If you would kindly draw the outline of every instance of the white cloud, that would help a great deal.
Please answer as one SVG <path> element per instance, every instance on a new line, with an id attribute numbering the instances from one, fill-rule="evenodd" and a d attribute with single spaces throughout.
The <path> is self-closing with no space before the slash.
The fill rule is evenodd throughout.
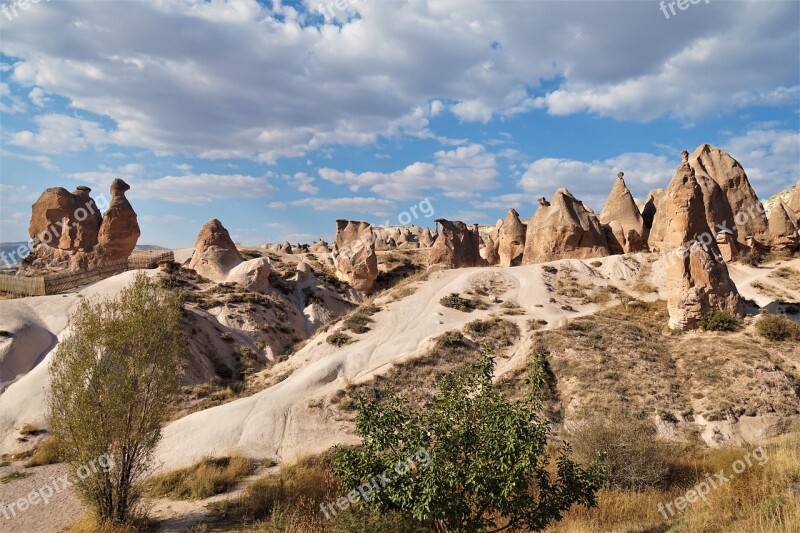
<path id="1" fill-rule="evenodd" d="M 359 15 L 317 27 L 293 7 L 278 2 L 270 9 L 253 0 L 201 2 L 186 0 L 151 2 L 51 2 L 45 16 L 0 19 L 3 36 L 0 52 L 15 59 L 10 79 L 28 89 L 34 103 L 42 93 L 64 97 L 71 107 L 111 119 L 115 128 L 107 133 L 99 124 L 66 124 L 69 134 L 61 137 L 59 128 L 40 125 L 40 133 L 24 131 L 10 137 L 41 151 L 82 150 L 113 143 L 213 158 L 246 157 L 265 162 L 323 149 L 327 144 L 370 144 L 382 135 L 409 135 L 435 139 L 428 120 L 449 110 L 461 120 L 483 122 L 540 107 L 553 114 L 589 113 L 641 121 L 670 114 L 685 121 L 753 105 L 796 105 L 798 100 L 797 2 L 714 2 L 697 6 L 668 21 L 650 2 L 493 2 L 462 0 L 349 2 L 348 13 Z M 22 108 L 4 96 L 1 106 L 11 112 Z"/>
<path id="2" fill-rule="evenodd" d="M 52 161 L 51 157 L 40 155 L 35 155 L 35 156 L 17 153 L 6 150 L 0 150 L 0 156 L 5 157 L 11 157 L 28 161 L 32 161 L 49 170 L 58 171 L 59 169 Z"/>
<path id="3" fill-rule="evenodd" d="M 283 175 L 282 179 L 288 183 L 295 189 L 306 194 L 318 194 L 319 188 L 313 184 L 316 179 L 303 172 L 298 172 L 293 175 Z"/>
<path id="4" fill-rule="evenodd" d="M 781 190 L 800 182 L 800 132 L 792 131 L 756 128 L 749 130 L 742 135 L 733 136 L 723 143 L 723 147 L 742 164 L 753 186 L 761 198 L 765 198 Z"/>
<path id="5" fill-rule="evenodd" d="M 95 122 L 65 115 L 55 114 L 35 116 L 34 121 L 38 127 L 38 131 L 34 132 L 25 130 L 8 135 L 8 143 L 34 151 L 53 154 L 53 153 L 72 152 L 101 148 L 109 142 L 109 135 L 100 125 Z"/>
<path id="6" fill-rule="evenodd" d="M 268 207 L 276 209 L 284 209 L 290 207 L 306 207 L 318 211 L 328 211 L 333 212 L 367 214 L 372 216 L 383 217 L 389 215 L 395 206 L 394 202 L 385 199 L 369 197 L 319 198 L 313 197 L 287 202 L 271 202 Z"/>
<path id="7" fill-rule="evenodd" d="M 442 190 L 446 196 L 453 198 L 463 198 L 465 192 L 470 196 L 476 191 L 490 189 L 500 186 L 497 180 L 498 174 L 495 156 L 478 143 L 466 146 L 462 146 L 450 151 L 439 151 L 434 154 L 435 163 L 417 162 L 413 163 L 400 170 L 389 173 L 377 172 L 354 173 L 350 171 L 340 171 L 329 168 L 320 168 L 319 173 L 323 179 L 341 185 L 346 185 L 354 192 L 367 187 L 373 192 L 389 198 L 399 200 L 423 197 L 426 190 Z"/>
<path id="8" fill-rule="evenodd" d="M 34 87 L 29 93 L 28 97 L 34 105 L 41 108 L 51 101 L 51 99 L 47 97 L 45 92 L 39 87 Z"/>

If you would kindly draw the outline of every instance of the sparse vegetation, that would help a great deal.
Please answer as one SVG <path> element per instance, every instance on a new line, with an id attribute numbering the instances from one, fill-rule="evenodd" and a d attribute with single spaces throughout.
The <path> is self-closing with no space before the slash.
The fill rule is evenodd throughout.
<path id="1" fill-rule="evenodd" d="M 252 460 L 239 456 L 218 458 L 207 458 L 192 466 L 157 476 L 147 481 L 144 486 L 145 494 L 150 497 L 166 497 L 179 500 L 186 499 L 205 499 L 218 494 L 224 493 L 255 471 Z"/>
<path id="2" fill-rule="evenodd" d="M 442 306 L 458 310 L 464 312 L 471 312 L 476 309 L 481 309 L 486 307 L 480 301 L 464 298 L 456 293 L 451 293 L 451 294 L 440 299 L 440 303 Z"/>
<path id="3" fill-rule="evenodd" d="M 720 332 L 730 332 L 737 331 L 741 326 L 741 322 L 729 313 L 718 310 L 714 310 L 702 314 L 700 321 L 701 328 L 705 331 Z"/>
<path id="4" fill-rule="evenodd" d="M 15 471 L 0 477 L 0 485 L 12 482 L 17 480 L 24 479 L 32 475 L 32 473 L 28 472 L 19 471 Z"/>
<path id="5" fill-rule="evenodd" d="M 340 331 L 336 331 L 328 336 L 326 339 L 326 342 L 331 345 L 338 347 L 342 347 L 354 341 L 350 336 Z"/>
<path id="6" fill-rule="evenodd" d="M 756 330 L 759 335 L 771 341 L 777 341 L 800 340 L 800 326 L 788 318 L 773 314 L 768 313 L 760 316 L 756 323 Z"/>
<path id="7" fill-rule="evenodd" d="M 343 322 L 342 330 L 348 330 L 359 335 L 367 332 L 372 328 L 368 325 L 374 321 L 370 317 L 381 310 L 380 308 L 373 305 L 367 305 L 361 307 L 351 314 L 346 317 Z"/>
<path id="8" fill-rule="evenodd" d="M 493 317 L 485 320 L 476 320 L 469 323 L 465 326 L 464 331 L 468 335 L 478 344 L 484 346 L 488 346 L 493 349 L 503 348 L 512 345 L 514 341 L 519 335 L 519 328 L 516 324 L 501 318 Z"/>

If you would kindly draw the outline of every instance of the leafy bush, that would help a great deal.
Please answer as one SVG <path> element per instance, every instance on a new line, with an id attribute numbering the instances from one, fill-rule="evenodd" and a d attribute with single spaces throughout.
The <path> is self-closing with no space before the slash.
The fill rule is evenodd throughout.
<path id="1" fill-rule="evenodd" d="M 729 313 L 723 311 L 715 310 L 709 312 L 703 313 L 701 317 L 700 324 L 703 330 L 707 331 L 726 332 L 732 332 L 738 330 L 741 325 L 739 321 Z"/>
<path id="2" fill-rule="evenodd" d="M 760 317 L 756 323 L 756 330 L 759 335 L 772 341 L 800 340 L 800 327 L 790 319 L 773 314 L 765 314 Z"/>
<path id="3" fill-rule="evenodd" d="M 389 471 L 393 481 L 375 492 L 365 506 L 379 512 L 400 511 L 442 531 L 457 533 L 475 533 L 498 529 L 519 530 L 523 528 L 542 530 L 575 504 L 594 507 L 596 491 L 602 477 L 599 465 L 585 471 L 571 460 L 566 446 L 555 467 L 550 469 L 547 451 L 548 424 L 538 417 L 543 402 L 532 393 L 520 402 L 510 402 L 493 382 L 494 358 L 485 353 L 480 360 L 463 371 L 450 373 L 441 379 L 431 403 L 417 408 L 395 394 L 380 402 L 360 401 L 356 428 L 364 443 L 357 449 L 334 448 L 334 472 L 345 487 L 357 487 Z M 531 375 L 532 390 L 539 390 L 545 382 L 543 373 L 538 367 Z M 408 465 L 400 474 L 397 464 Z"/>

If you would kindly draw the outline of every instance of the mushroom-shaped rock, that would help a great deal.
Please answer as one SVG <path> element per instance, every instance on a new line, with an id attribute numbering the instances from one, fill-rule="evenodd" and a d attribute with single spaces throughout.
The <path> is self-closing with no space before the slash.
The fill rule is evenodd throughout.
<path id="1" fill-rule="evenodd" d="M 671 328 L 680 330 L 697 329 L 703 314 L 713 310 L 720 310 L 741 317 L 744 309 L 742 300 L 722 258 L 715 237 L 707 222 L 702 188 L 694 177 L 694 172 L 685 157 L 665 192 L 665 206 L 668 223 L 664 244 L 666 268 L 666 280 Z"/>
<path id="2" fill-rule="evenodd" d="M 481 266 L 485 266 L 485 262 L 480 255 L 480 246 L 481 240 L 476 228 L 472 229 L 460 221 L 451 221 L 444 219 L 437 219 L 436 222 L 441 225 L 441 231 L 430 251 L 428 263 L 432 265 L 444 265 L 450 268 L 457 268 Z"/>
<path id="3" fill-rule="evenodd" d="M 531 264 L 571 258 L 580 259 L 609 256 L 610 252 L 605 232 L 597 216 L 587 208 L 566 189 L 558 189 L 551 203 L 543 198 L 539 199 L 539 208 L 528 224 L 522 264 Z"/>
<path id="4" fill-rule="evenodd" d="M 604 207 L 599 216 L 599 220 L 609 228 L 607 235 L 611 252 L 616 254 L 641 252 L 646 249 L 644 220 L 634 199 L 623 178 L 624 174 L 620 172 Z"/>
<path id="5" fill-rule="evenodd" d="M 768 219 L 770 238 L 770 243 L 773 250 L 782 251 L 793 251 L 797 250 L 800 243 L 800 233 L 798 233 L 797 214 L 779 198 L 773 206 Z"/>
<path id="6" fill-rule="evenodd" d="M 135 247 L 141 233 L 137 220 L 137 216 L 125 195 L 126 191 L 130 190 L 130 186 L 120 178 L 113 180 L 110 188 L 111 200 L 108 208 L 103 215 L 98 237 L 98 246 L 97 253 L 103 262 L 110 262 L 127 259 Z"/>
<path id="7" fill-rule="evenodd" d="M 334 245 L 334 260 L 338 277 L 349 284 L 354 288 L 365 292 L 371 290 L 379 273 L 377 257 L 375 250 L 374 239 L 371 225 L 366 222 L 358 221 L 337 220 L 337 230 Z"/>
<path id="8" fill-rule="evenodd" d="M 499 237 L 498 250 L 500 266 L 508 267 L 513 266 L 517 266 L 521 264 L 525 247 L 526 233 L 526 229 L 520 220 L 518 212 L 512 208 L 509 210 L 505 219 L 499 227 L 498 231 Z"/>

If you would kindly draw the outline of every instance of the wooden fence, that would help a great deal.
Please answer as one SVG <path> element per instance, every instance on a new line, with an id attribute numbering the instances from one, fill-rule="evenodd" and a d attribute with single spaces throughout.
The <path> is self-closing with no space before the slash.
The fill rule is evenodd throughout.
<path id="1" fill-rule="evenodd" d="M 155 268 L 159 262 L 174 260 L 174 255 L 172 251 L 165 252 L 157 251 L 141 251 L 133 253 L 127 260 L 111 263 L 107 263 L 91 269 L 73 272 L 64 272 L 32 277 L 8 275 L 0 275 L 0 291 L 18 297 L 56 294 L 90 284 L 120 273 L 130 270 Z"/>

